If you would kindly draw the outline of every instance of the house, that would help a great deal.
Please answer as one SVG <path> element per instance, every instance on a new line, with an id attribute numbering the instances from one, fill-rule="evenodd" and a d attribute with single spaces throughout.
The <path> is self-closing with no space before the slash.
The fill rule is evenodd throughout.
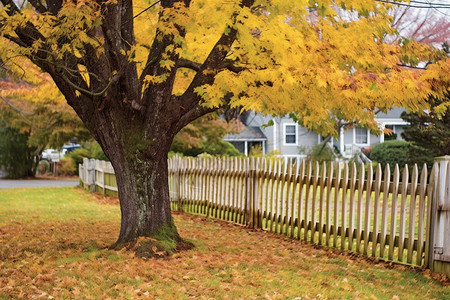
<path id="1" fill-rule="evenodd" d="M 234 145 L 241 153 L 248 155 L 253 147 L 258 146 L 262 147 L 263 154 L 276 151 L 286 158 L 300 158 L 305 155 L 300 153 L 300 148 L 307 149 L 323 141 L 323 137 L 300 126 L 287 116 L 279 117 L 267 116 L 250 112 L 242 120 L 246 128 L 239 133 L 226 135 L 223 140 L 227 141 Z M 383 142 L 388 137 L 383 134 L 376 136 L 370 133 L 369 129 L 361 128 L 353 128 L 346 131 L 342 130 L 341 131 L 338 139 L 331 138 L 330 145 L 336 149 L 345 157 L 351 157 L 362 149 Z M 404 109 L 396 107 L 385 114 L 381 113 L 376 117 L 381 129 L 387 128 L 392 130 L 396 139 L 401 139 L 401 133 L 403 130 L 403 126 L 408 124 L 400 116 Z M 274 123 L 270 126 L 266 126 L 270 121 Z"/>

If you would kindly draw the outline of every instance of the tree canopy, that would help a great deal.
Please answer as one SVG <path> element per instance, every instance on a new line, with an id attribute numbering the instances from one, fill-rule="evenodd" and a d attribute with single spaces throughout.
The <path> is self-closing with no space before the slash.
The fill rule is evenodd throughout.
<path id="1" fill-rule="evenodd" d="M 377 131 L 379 126 L 374 120 L 377 111 L 386 111 L 395 105 L 414 110 L 428 109 L 426 98 L 431 95 L 440 99 L 446 88 L 441 82 L 450 76 L 450 62 L 446 54 L 411 40 L 402 40 L 397 43 L 385 43 L 385 38 L 394 32 L 388 12 L 391 5 L 373 0 L 350 0 L 345 2 L 328 0 L 234 0 L 220 1 L 198 0 L 163 0 L 155 2 L 123 0 L 31 0 L 22 6 L 11 0 L 0 0 L 4 6 L 0 12 L 0 56 L 12 69 L 28 59 L 49 75 L 109 157 L 116 171 L 122 215 L 122 225 L 117 245 L 129 242 L 140 236 L 164 236 L 175 240 L 179 238 L 171 220 L 167 181 L 167 154 L 175 134 L 198 117 L 224 106 L 255 110 L 268 114 L 293 114 L 301 125 L 325 135 L 337 135 L 342 122 L 354 122 Z M 425 71 L 413 69 L 422 61 L 432 62 Z"/>
<path id="2" fill-rule="evenodd" d="M 389 5 L 374 1 L 347 1 L 341 4 L 333 1 L 250 1 L 163 1 L 151 4 L 151 8 L 137 15 L 148 4 L 144 1 L 134 3 L 135 8 L 126 8 L 127 16 L 122 16 L 114 31 L 100 33 L 100 29 L 108 25 L 105 9 L 133 4 L 125 1 L 52 1 L 39 5 L 34 1 L 20 10 L 14 2 L 4 0 L 1 36 L 9 39 L 14 44 L 6 43 L 7 48 L 2 47 L 5 58 L 21 55 L 30 58 L 40 66 L 52 69 L 77 97 L 107 94 L 110 87 L 115 84 L 126 67 L 105 62 L 101 75 L 91 69 L 92 60 L 103 62 L 106 49 L 112 50 L 115 56 L 126 58 L 139 75 L 127 82 L 140 87 L 126 102 L 139 111 L 150 105 L 143 102 L 145 92 L 170 81 L 171 93 L 181 107 L 188 106 L 193 99 L 211 109 L 227 104 L 269 113 L 295 113 L 304 126 L 325 134 L 334 134 L 336 120 L 329 116 L 337 116 L 339 120 L 355 120 L 371 128 L 377 127 L 373 119 L 375 110 L 386 110 L 393 106 L 402 106 L 411 110 L 426 109 L 428 105 L 423 101 L 430 92 L 438 73 L 448 71 L 448 62 L 438 62 L 422 73 L 407 70 L 399 65 L 415 66 L 421 61 L 436 62 L 441 54 L 412 41 L 390 44 L 382 43 L 388 35 L 393 34 L 387 9 Z M 150 59 L 148 48 L 160 52 L 156 63 Z M 218 65 L 212 66 L 213 54 L 225 56 Z M 112 46 L 127 31 L 129 36 Z"/>

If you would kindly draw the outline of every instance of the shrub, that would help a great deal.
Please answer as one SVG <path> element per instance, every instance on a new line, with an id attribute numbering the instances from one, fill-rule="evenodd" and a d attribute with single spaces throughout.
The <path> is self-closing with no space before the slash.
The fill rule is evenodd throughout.
<path id="1" fill-rule="evenodd" d="M 335 161 L 336 157 L 336 154 L 334 150 L 327 143 L 326 145 L 322 144 L 317 144 L 312 147 L 307 153 L 307 159 L 315 161 L 317 161 L 320 163 L 324 162 Z"/>
<path id="2" fill-rule="evenodd" d="M 419 172 L 421 171 L 424 163 L 425 163 L 429 169 L 432 165 L 434 158 L 433 153 L 416 145 L 410 142 L 395 140 L 389 141 L 374 146 L 370 154 L 370 159 L 371 159 L 380 163 L 383 169 L 388 163 L 393 168 L 397 163 L 402 170 L 404 165 L 408 164 L 410 173 L 414 164 L 418 165 Z"/>
<path id="3" fill-rule="evenodd" d="M 69 157 L 65 158 L 67 159 L 61 160 L 57 163 L 57 171 L 59 175 L 64 176 L 71 176 L 75 175 L 76 168 L 71 158 Z"/>
<path id="4" fill-rule="evenodd" d="M 396 163 L 401 167 L 410 162 L 409 155 L 409 150 L 411 145 L 409 142 L 396 140 L 388 141 L 374 146 L 370 154 L 370 159 L 371 159 L 380 163 L 383 169 L 388 163 L 392 168 Z"/>
<path id="5" fill-rule="evenodd" d="M 263 149 L 261 145 L 256 145 L 252 147 L 249 154 L 250 157 L 262 157 L 263 155 Z"/>
<path id="6" fill-rule="evenodd" d="M 221 140 L 216 143 L 202 143 L 202 152 L 217 156 L 240 156 L 241 154 L 231 143 L 224 141 Z"/>
<path id="7" fill-rule="evenodd" d="M 42 175 L 48 173 L 50 169 L 50 165 L 48 161 L 46 160 L 41 160 L 38 165 L 37 172 Z"/>
<path id="8" fill-rule="evenodd" d="M 78 173 L 78 165 L 83 163 L 83 159 L 86 157 L 89 157 L 89 153 L 87 149 L 81 148 L 77 148 L 79 149 L 76 149 L 69 154 L 69 158 L 70 157 L 75 168 L 75 172 Z"/>

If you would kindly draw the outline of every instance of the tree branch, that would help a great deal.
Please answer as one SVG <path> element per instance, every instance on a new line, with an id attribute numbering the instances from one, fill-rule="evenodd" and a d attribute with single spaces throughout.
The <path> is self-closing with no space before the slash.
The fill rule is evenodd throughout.
<path id="1" fill-rule="evenodd" d="M 177 67 L 180 68 L 186 68 L 191 69 L 198 72 L 199 71 L 201 70 L 202 65 L 203 64 L 192 61 L 186 59 L 180 58 L 177 63 Z"/>
<path id="2" fill-rule="evenodd" d="M 14 105 L 5 98 L 1 96 L 0 97 L 1 101 L 2 100 L 9 106 L 13 109 L 17 111 L 22 114 L 27 115 L 31 115 L 34 113 L 24 111 Z"/>
<path id="3" fill-rule="evenodd" d="M 232 72 L 236 73 L 240 73 L 242 71 L 246 69 L 244 67 L 240 67 L 235 65 L 235 61 L 234 61 L 230 59 L 224 59 L 224 60 L 221 67 L 227 69 Z"/>
<path id="4" fill-rule="evenodd" d="M 101 96 L 106 93 L 113 83 L 117 82 L 120 77 L 118 74 L 115 75 L 111 77 L 108 83 L 103 90 L 102 90 L 98 92 L 92 92 L 78 86 L 71 81 L 63 74 L 61 74 L 61 78 L 68 84 L 73 88 L 83 94 L 92 97 Z"/>
<path id="5" fill-rule="evenodd" d="M 43 5 L 42 4 L 40 0 L 28 0 L 28 1 L 36 10 L 38 12 L 42 14 L 48 12 L 46 7 Z"/>

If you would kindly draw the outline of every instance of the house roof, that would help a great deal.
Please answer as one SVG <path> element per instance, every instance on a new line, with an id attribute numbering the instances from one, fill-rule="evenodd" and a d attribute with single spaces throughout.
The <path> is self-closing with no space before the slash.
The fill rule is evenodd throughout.
<path id="1" fill-rule="evenodd" d="M 224 137 L 223 140 L 228 141 L 263 141 L 267 140 L 267 138 L 264 134 L 259 127 L 255 127 L 245 126 L 245 129 L 240 132 L 236 134 L 229 134 Z"/>

